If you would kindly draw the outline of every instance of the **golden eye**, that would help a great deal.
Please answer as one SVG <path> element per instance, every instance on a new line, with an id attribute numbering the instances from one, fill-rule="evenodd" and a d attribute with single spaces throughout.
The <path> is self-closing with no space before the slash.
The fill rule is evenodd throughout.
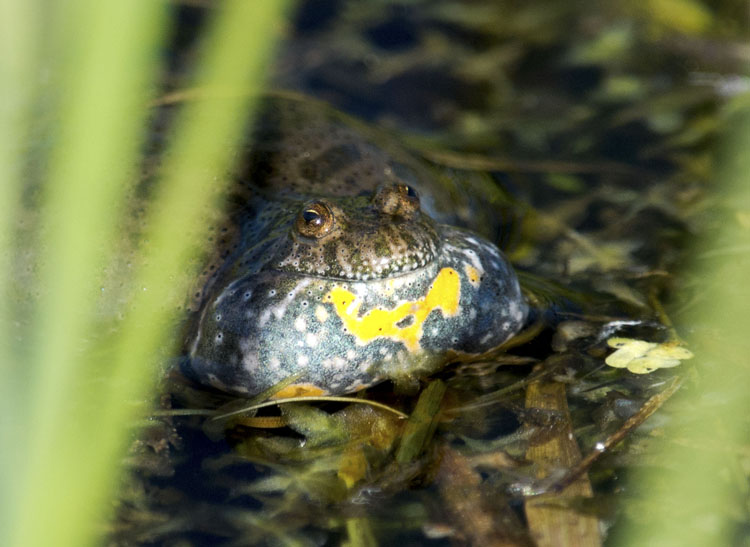
<path id="1" fill-rule="evenodd" d="M 377 190 L 373 198 L 373 203 L 377 209 L 386 214 L 405 217 L 410 217 L 420 209 L 420 202 L 418 194 L 414 187 L 403 183 L 382 184 Z"/>
<path id="2" fill-rule="evenodd" d="M 324 236 L 331 230 L 334 221 L 333 214 L 328 206 L 323 201 L 317 201 L 305 205 L 299 214 L 295 223 L 295 227 L 298 233 L 305 237 L 314 238 L 318 239 Z"/>

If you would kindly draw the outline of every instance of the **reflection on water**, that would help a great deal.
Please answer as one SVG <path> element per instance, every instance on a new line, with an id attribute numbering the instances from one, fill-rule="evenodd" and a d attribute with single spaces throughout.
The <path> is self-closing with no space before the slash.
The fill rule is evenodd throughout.
<path id="1" fill-rule="evenodd" d="M 537 311 L 536 329 L 505 355 L 449 367 L 425 392 L 395 392 L 390 383 L 372 388 L 366 396 L 413 415 L 408 423 L 379 408 L 345 403 L 293 406 L 211 426 L 200 417 L 168 417 L 155 420 L 133 447 L 132 472 L 123 488 L 112 537 L 123 544 L 336 544 L 490 543 L 527 544 L 550 524 L 524 497 L 550 487 L 584 456 L 593 452 L 690 365 L 666 368 L 680 348 L 681 314 L 690 309 L 700 289 L 696 279 L 674 277 L 686 260 L 685 244 L 692 235 L 715 229 L 707 207 L 713 176 L 711 151 L 733 93 L 748 52 L 741 46 L 745 5 L 741 2 L 609 2 L 409 1 L 303 1 L 274 67 L 274 86 L 311 95 L 393 134 L 449 176 L 489 180 L 511 199 L 515 211 L 493 236 L 507 250 Z M 659 413 L 569 485 L 567 502 L 555 501 L 580 520 L 579 538 L 598 543 L 597 518 L 615 536 L 623 517 L 615 511 L 621 478 L 648 455 L 649 432 L 680 415 L 678 405 Z M 191 47 L 205 9 L 188 3 L 174 9 L 181 25 L 171 56 L 175 75 L 189 65 Z M 163 406 L 217 407 L 227 402 L 173 379 L 166 382 Z M 638 367 L 614 368 L 604 363 L 617 337 L 645 343 L 632 345 L 627 362 L 648 357 L 651 374 L 633 374 Z M 505 214 L 480 196 L 475 205 L 486 214 Z M 415 449 L 404 440 L 422 434 L 428 438 Z M 257 427 L 284 422 L 286 429 Z"/>

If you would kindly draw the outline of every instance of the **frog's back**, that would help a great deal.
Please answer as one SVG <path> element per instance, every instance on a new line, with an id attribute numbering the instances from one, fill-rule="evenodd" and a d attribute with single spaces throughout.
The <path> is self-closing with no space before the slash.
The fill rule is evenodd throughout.
<path id="1" fill-rule="evenodd" d="M 436 167 L 406 151 L 393 137 L 344 114 L 319 101 L 289 93 L 268 95 L 262 102 L 251 138 L 253 145 L 237 178 L 249 187 L 276 198 L 313 196 L 332 198 L 351 197 L 374 192 L 379 185 L 386 183 L 406 184 L 419 192 L 422 210 L 438 222 L 469 228 L 493 239 L 507 223 L 511 205 L 503 191 L 483 173 L 458 171 Z"/>

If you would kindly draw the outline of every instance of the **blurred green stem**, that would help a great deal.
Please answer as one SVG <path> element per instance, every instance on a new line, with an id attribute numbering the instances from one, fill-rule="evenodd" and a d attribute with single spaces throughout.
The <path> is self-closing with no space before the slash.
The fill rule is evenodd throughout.
<path id="1" fill-rule="evenodd" d="M 635 491 L 648 492 L 647 511 L 631 511 L 646 514 L 646 523 L 634 518 L 624 539 L 627 545 L 703 546 L 736 544 L 740 523 L 747 522 L 745 477 L 732 472 L 745 464 L 740 452 L 733 450 L 733 446 L 747 446 L 747 418 L 750 413 L 747 392 L 750 381 L 748 321 L 750 306 L 750 253 L 695 253 L 691 274 L 701 281 L 701 304 L 680 321 L 690 327 L 689 346 L 695 350 L 698 375 L 688 391 L 675 396 L 683 399 L 684 413 L 674 417 L 675 423 L 661 437 L 659 454 L 664 465 L 646 467 L 638 473 Z M 750 213 L 750 108 L 746 104 L 748 98 L 738 97 L 739 109 L 729 104 L 728 134 L 717 158 L 718 184 L 715 191 L 722 208 L 711 212 L 721 230 L 696 243 L 696 249 L 750 248 L 750 227 L 745 220 Z"/>
<path id="2" fill-rule="evenodd" d="M 0 0 L 0 98 L 0 198 L 0 491 L 17 492 L 16 472 L 22 461 L 22 456 L 9 441 L 20 442 L 24 432 L 21 422 L 14 418 L 13 409 L 19 407 L 22 401 L 14 367 L 16 358 L 12 346 L 15 328 L 11 290 L 13 279 L 12 269 L 15 265 L 15 251 L 13 243 L 21 192 L 24 144 L 27 140 L 31 105 L 34 89 L 33 83 L 37 60 L 37 42 L 39 32 L 36 19 L 36 1 Z M 10 496 L 0 493 L 0 530 L 8 530 L 12 521 L 14 504 Z"/>
<path id="3" fill-rule="evenodd" d="M 12 495 L 16 511 L 3 510 L 2 545 L 87 545 L 96 541 L 97 521 L 104 516 L 118 475 L 120 454 L 126 445 L 130 423 L 145 409 L 142 403 L 170 343 L 165 343 L 190 278 L 191 250 L 197 246 L 188 236 L 201 238 L 205 210 L 215 207 L 234 151 L 230 144 L 241 135 L 250 108 L 245 91 L 260 82 L 266 58 L 280 28 L 285 2 L 253 2 L 228 0 L 216 9 L 193 86 L 244 92 L 187 103 L 177 120 L 167 159 L 147 213 L 141 255 L 131 280 L 134 290 L 113 341 L 107 342 L 99 314 L 102 303 L 100 284 L 104 267 L 120 252 L 119 219 L 135 177 L 147 119 L 147 106 L 156 77 L 167 4 L 151 0 L 114 1 L 78 0 L 54 7 L 48 16 L 57 26 L 51 36 L 59 39 L 59 118 L 43 198 L 43 221 L 36 250 L 40 278 L 32 339 L 23 342 L 33 348 L 28 362 L 12 361 L 3 346 L 3 368 L 10 366 L 31 385 L 27 407 L 14 407 L 5 417 L 30 436 L 28 443 L 4 435 L 3 474 L 17 477 L 11 491 L 3 484 L 5 503 Z M 20 185 L 16 184 L 4 191 L 3 222 L 11 219 Z M 12 158 L 2 166 L 18 181 L 18 164 Z M 3 253 L 10 247 L 9 230 L 3 225 Z M 19 48 L 34 37 L 15 37 Z M 1 279 L 4 291 L 12 286 L 8 279 Z"/>

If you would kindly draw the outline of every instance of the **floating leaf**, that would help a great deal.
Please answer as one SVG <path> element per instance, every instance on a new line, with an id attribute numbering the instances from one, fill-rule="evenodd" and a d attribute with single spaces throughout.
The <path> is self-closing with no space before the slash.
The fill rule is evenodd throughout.
<path id="1" fill-rule="evenodd" d="M 660 344 L 646 341 L 626 338 L 611 338 L 606 341 L 610 347 L 616 348 L 616 351 L 605 359 L 606 364 L 615 368 L 626 368 L 631 372 L 638 374 L 647 374 L 661 368 L 670 368 L 679 365 L 681 360 L 689 359 L 694 356 L 689 350 L 672 342 Z"/>

